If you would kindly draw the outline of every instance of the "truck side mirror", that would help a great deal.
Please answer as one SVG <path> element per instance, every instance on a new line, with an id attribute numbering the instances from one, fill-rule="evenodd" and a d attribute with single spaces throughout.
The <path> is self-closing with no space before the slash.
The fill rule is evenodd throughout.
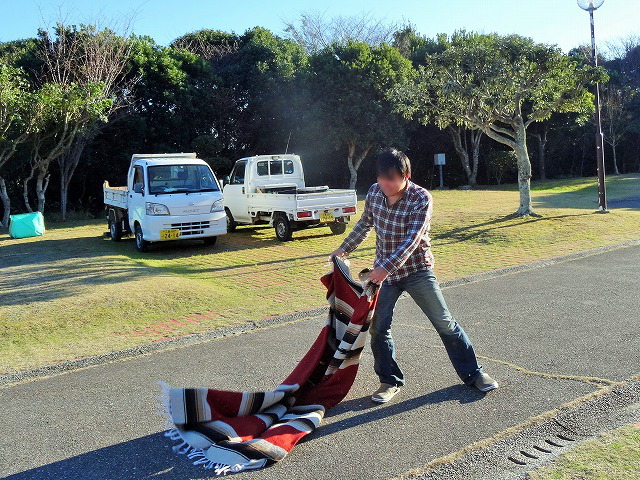
<path id="1" fill-rule="evenodd" d="M 228 175 L 227 175 L 223 177 L 223 185 L 228 184 L 229 184 L 230 180 L 230 176 Z"/>
<path id="2" fill-rule="evenodd" d="M 143 184 L 139 182 L 134 184 L 133 189 L 134 193 L 138 193 L 143 194 Z"/>

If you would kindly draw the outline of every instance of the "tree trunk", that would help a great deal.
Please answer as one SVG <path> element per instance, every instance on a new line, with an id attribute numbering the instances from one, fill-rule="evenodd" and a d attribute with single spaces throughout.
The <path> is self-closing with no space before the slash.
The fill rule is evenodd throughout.
<path id="1" fill-rule="evenodd" d="M 90 127 L 78 135 L 74 141 L 73 146 L 56 160 L 60 168 L 60 211 L 63 222 L 65 221 L 67 212 L 68 202 L 68 195 L 69 185 L 81 158 L 83 152 L 86 147 L 95 137 L 98 132 L 98 128 L 94 127 Z"/>
<path id="2" fill-rule="evenodd" d="M 0 225 L 0 229 L 1 228 L 7 229 L 9 225 L 8 225 L 10 213 L 10 198 L 7 192 L 5 181 L 1 176 L 0 178 L 0 199 L 3 205 L 3 210 L 2 221 Z"/>
<path id="3" fill-rule="evenodd" d="M 40 213 L 44 213 L 45 201 L 45 194 L 48 186 L 50 175 L 48 174 L 46 169 L 41 166 L 38 171 L 38 175 L 36 181 L 36 191 L 38 204 L 38 210 Z"/>
<path id="4" fill-rule="evenodd" d="M 620 172 L 618 168 L 617 162 L 616 147 L 615 143 L 613 144 L 612 145 L 613 160 L 614 168 L 614 174 L 619 176 Z"/>
<path id="5" fill-rule="evenodd" d="M 466 128 L 457 125 L 455 126 L 449 125 L 447 129 L 452 140 L 455 149 L 461 161 L 462 165 L 467 177 L 468 185 L 472 187 L 476 185 L 477 167 L 477 159 L 474 158 L 474 170 L 471 169 L 466 133 Z M 472 131 L 472 141 L 474 139 Z"/>
<path id="6" fill-rule="evenodd" d="M 526 142 L 526 127 L 521 115 L 518 115 L 511 124 L 513 131 L 495 125 L 485 126 L 479 126 L 487 136 L 503 144 L 508 146 L 515 152 L 517 160 L 518 176 L 518 182 L 520 197 L 520 205 L 518 209 L 515 213 L 515 216 L 532 216 L 541 217 L 531 208 L 530 182 L 531 176 L 531 165 Z"/>
<path id="7" fill-rule="evenodd" d="M 357 177 L 358 169 L 372 146 L 373 145 L 368 142 L 360 153 L 356 155 L 356 145 L 355 141 L 348 141 L 348 156 L 347 160 L 348 166 L 350 173 L 350 178 L 349 189 L 356 189 Z"/>
<path id="8" fill-rule="evenodd" d="M 61 185 L 60 186 L 60 209 L 62 221 L 66 221 L 67 206 L 68 198 L 68 182 L 65 182 L 64 178 L 61 175 L 60 181 Z"/>
<path id="9" fill-rule="evenodd" d="M 541 180 L 546 180 L 546 159 L 545 150 L 547 142 L 548 134 L 548 127 L 545 127 L 544 134 L 534 134 L 538 141 L 539 172 Z"/>
<path id="10" fill-rule="evenodd" d="M 29 176 L 24 179 L 23 186 L 23 198 L 26 210 L 30 213 L 34 211 L 33 210 L 30 204 L 28 192 L 28 183 L 33 177 L 35 173 L 36 168 L 35 164 L 31 169 Z"/>
<path id="11" fill-rule="evenodd" d="M 353 156 L 350 154 L 347 159 L 348 163 L 348 166 L 350 173 L 349 189 L 355 189 L 357 181 L 357 168 L 355 168 L 353 161 Z"/>
<path id="12" fill-rule="evenodd" d="M 479 160 L 479 152 L 480 148 L 481 140 L 483 133 L 480 129 L 471 132 L 472 148 L 472 172 L 471 176 L 469 180 L 469 185 L 473 186 L 477 185 L 477 180 Z"/>
<path id="13" fill-rule="evenodd" d="M 518 175 L 518 184 L 520 196 L 520 206 L 516 213 L 517 216 L 541 216 L 533 211 L 531 204 L 530 184 L 531 174 L 531 165 L 526 142 L 526 128 L 521 124 L 516 132 L 515 147 L 515 151 L 517 159 Z"/>
<path id="14" fill-rule="evenodd" d="M 526 147 L 520 145 L 516 150 L 518 169 L 518 185 L 520 197 L 520 203 L 519 208 L 516 213 L 519 216 L 531 215 L 533 212 L 531 205 L 530 186 L 531 172 L 530 163 Z"/>

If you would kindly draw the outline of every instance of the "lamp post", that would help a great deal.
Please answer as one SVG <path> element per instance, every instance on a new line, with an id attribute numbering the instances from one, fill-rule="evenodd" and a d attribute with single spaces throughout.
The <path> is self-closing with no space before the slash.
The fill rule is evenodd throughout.
<path id="1" fill-rule="evenodd" d="M 601 122 L 599 83 L 596 83 L 595 92 L 596 124 L 596 144 L 597 162 L 598 184 L 598 201 L 599 205 L 598 210 L 599 213 L 608 213 L 606 198 L 604 159 L 604 143 Z M 579 7 L 589 12 L 590 16 L 592 56 L 593 65 L 597 67 L 597 60 L 594 29 L 594 11 L 604 4 L 604 0 L 577 0 Z"/>

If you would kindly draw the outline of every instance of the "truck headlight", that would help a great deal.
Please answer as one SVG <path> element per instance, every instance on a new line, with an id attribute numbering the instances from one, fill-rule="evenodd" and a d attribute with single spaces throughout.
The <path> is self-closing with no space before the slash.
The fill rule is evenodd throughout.
<path id="1" fill-rule="evenodd" d="M 210 213 L 213 212 L 217 212 L 224 211 L 223 199 L 218 199 L 220 200 L 216 200 L 212 205 L 211 210 L 210 208 Z"/>
<path id="2" fill-rule="evenodd" d="M 146 215 L 170 215 L 168 207 L 162 204 L 146 202 Z"/>

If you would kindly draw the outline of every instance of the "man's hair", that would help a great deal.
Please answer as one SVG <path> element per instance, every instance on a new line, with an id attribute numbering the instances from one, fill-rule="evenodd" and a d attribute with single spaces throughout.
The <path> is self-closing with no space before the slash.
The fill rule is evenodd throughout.
<path id="1" fill-rule="evenodd" d="M 381 151 L 377 158 L 377 174 L 384 176 L 391 176 L 394 171 L 398 172 L 403 177 L 410 176 L 411 172 L 411 166 L 409 158 L 402 152 L 394 148 L 386 148 Z"/>

